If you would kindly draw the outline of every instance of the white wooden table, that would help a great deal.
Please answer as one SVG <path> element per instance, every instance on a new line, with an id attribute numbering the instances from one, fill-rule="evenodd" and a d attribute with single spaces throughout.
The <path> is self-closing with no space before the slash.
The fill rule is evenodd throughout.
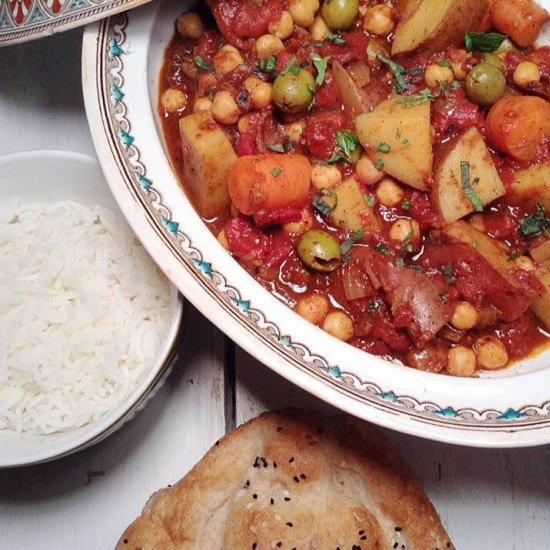
<path id="1" fill-rule="evenodd" d="M 0 549 L 19 550 L 97 549 L 112 548 L 128 523 L 137 516 L 151 492 L 180 478 L 223 433 L 265 409 L 293 406 L 329 409 L 325 404 L 299 390 L 241 351 L 192 307 L 186 307 L 185 353 L 164 387 L 140 415 L 114 435 L 93 448 L 56 462 L 17 470 L 0 470 Z M 459 549 L 536 550 L 550 548 L 550 447 L 504 451 L 459 448 L 389 432 L 389 436 L 421 480 Z M 81 29 L 16 47 L 0 49 L 0 154 L 35 149 L 63 149 L 95 155 L 86 121 L 80 86 Z"/>

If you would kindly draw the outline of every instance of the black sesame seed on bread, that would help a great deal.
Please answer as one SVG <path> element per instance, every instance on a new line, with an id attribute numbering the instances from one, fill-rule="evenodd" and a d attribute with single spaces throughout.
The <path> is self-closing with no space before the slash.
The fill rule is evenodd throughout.
<path id="1" fill-rule="evenodd" d="M 192 470 L 175 486 L 160 490 L 151 497 L 142 514 L 123 534 L 115 549 L 168 550 L 255 550 L 282 549 L 359 550 L 382 549 L 413 550 L 444 550 L 454 548 L 433 506 L 379 432 L 365 422 L 343 415 L 328 417 L 316 413 L 289 410 L 264 414 L 245 424 L 218 442 Z"/>

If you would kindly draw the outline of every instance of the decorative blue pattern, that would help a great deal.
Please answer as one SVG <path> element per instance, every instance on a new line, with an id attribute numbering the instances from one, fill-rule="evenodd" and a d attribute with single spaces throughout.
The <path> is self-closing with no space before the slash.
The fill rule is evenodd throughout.
<path id="1" fill-rule="evenodd" d="M 124 95 L 121 91 L 117 86 L 113 84 L 111 87 L 111 93 L 113 100 L 117 103 L 121 101 L 123 99 Z"/>
<path id="2" fill-rule="evenodd" d="M 213 279 L 212 268 L 211 264 L 209 263 L 198 260 L 194 260 L 193 262 L 196 266 L 207 279 L 211 280 Z"/>
<path id="3" fill-rule="evenodd" d="M 115 39 L 114 38 L 111 42 L 110 47 L 110 57 L 112 58 L 119 57 L 123 52 L 123 51 L 120 47 Z"/>
<path id="4" fill-rule="evenodd" d="M 152 185 L 152 184 L 151 180 L 150 180 L 144 176 L 140 175 L 138 178 L 139 183 L 142 188 L 147 191 Z"/>
<path id="5" fill-rule="evenodd" d="M 506 421 L 512 421 L 522 419 L 527 417 L 527 415 L 523 413 L 517 411 L 513 409 L 509 408 L 508 410 L 501 415 L 497 417 L 497 420 Z"/>
<path id="6" fill-rule="evenodd" d="M 329 370 L 329 375 L 336 379 L 341 379 L 342 377 L 342 376 L 340 368 L 336 367 L 334 367 Z"/>
<path id="7" fill-rule="evenodd" d="M 385 401 L 393 403 L 399 402 L 394 392 L 390 390 L 390 392 L 379 393 L 375 393 L 374 395 L 379 398 Z"/>
<path id="8" fill-rule="evenodd" d="M 434 414 L 440 416 L 447 418 L 456 418 L 459 416 L 456 411 L 452 408 L 451 407 L 447 407 L 447 408 L 434 411 Z"/>
<path id="9" fill-rule="evenodd" d="M 133 143 L 135 138 L 125 131 L 124 130 L 120 130 L 119 134 L 122 141 L 127 148 L 131 146 Z"/>
<path id="10" fill-rule="evenodd" d="M 178 223 L 171 220 L 169 220 L 165 218 L 163 218 L 163 222 L 164 224 L 172 235 L 177 236 L 178 230 Z"/>

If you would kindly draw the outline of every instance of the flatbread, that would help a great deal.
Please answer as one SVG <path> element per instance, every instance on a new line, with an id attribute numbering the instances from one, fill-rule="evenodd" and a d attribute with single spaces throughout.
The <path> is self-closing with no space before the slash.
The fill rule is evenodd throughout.
<path id="1" fill-rule="evenodd" d="M 151 497 L 140 517 L 129 526 L 117 544 L 117 550 L 270 550 L 279 548 L 289 550 L 359 550 L 382 549 L 411 550 L 445 550 L 454 548 L 433 506 L 380 433 L 366 423 L 345 415 L 330 417 L 310 412 L 287 410 L 267 413 L 245 424 L 218 442 L 188 474 L 173 487 L 160 490 Z"/>

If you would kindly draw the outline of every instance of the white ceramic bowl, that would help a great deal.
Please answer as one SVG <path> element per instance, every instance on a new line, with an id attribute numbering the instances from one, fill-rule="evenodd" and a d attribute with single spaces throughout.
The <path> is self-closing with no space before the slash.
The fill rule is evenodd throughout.
<path id="1" fill-rule="evenodd" d="M 156 108 L 158 97 L 158 78 L 164 50 L 174 31 L 174 20 L 192 3 L 178 0 L 162 0 L 87 27 L 83 45 L 83 88 L 88 119 L 99 158 L 114 195 L 134 230 L 159 265 L 190 301 L 248 352 L 294 383 L 349 413 L 394 429 L 428 438 L 466 445 L 496 447 L 537 445 L 550 442 L 550 351 L 494 375 L 478 379 L 463 379 L 424 372 L 400 366 L 370 355 L 339 341 L 302 319 L 253 280 L 221 246 L 201 221 L 179 185 L 166 154 Z M 542 42 L 550 44 L 550 27 L 546 28 Z M 540 4 L 550 9 L 550 0 L 540 0 Z"/>
<path id="2" fill-rule="evenodd" d="M 58 458 L 97 443 L 115 431 L 138 412 L 154 394 L 169 373 L 177 357 L 177 346 L 179 339 L 183 302 L 176 288 L 171 287 L 170 308 L 171 321 L 165 339 L 156 359 L 141 382 L 130 395 L 113 410 L 98 421 L 70 432 L 46 435 L 18 434 L 12 431 L 0 430 L 0 468 L 26 465 Z M 17 198 L 21 203 L 58 201 L 70 199 L 89 206 L 96 204 L 110 208 L 116 212 L 121 213 L 112 197 L 97 161 L 90 157 L 74 153 L 50 151 L 37 151 L 0 157 L 0 193 L 3 205 Z"/>

